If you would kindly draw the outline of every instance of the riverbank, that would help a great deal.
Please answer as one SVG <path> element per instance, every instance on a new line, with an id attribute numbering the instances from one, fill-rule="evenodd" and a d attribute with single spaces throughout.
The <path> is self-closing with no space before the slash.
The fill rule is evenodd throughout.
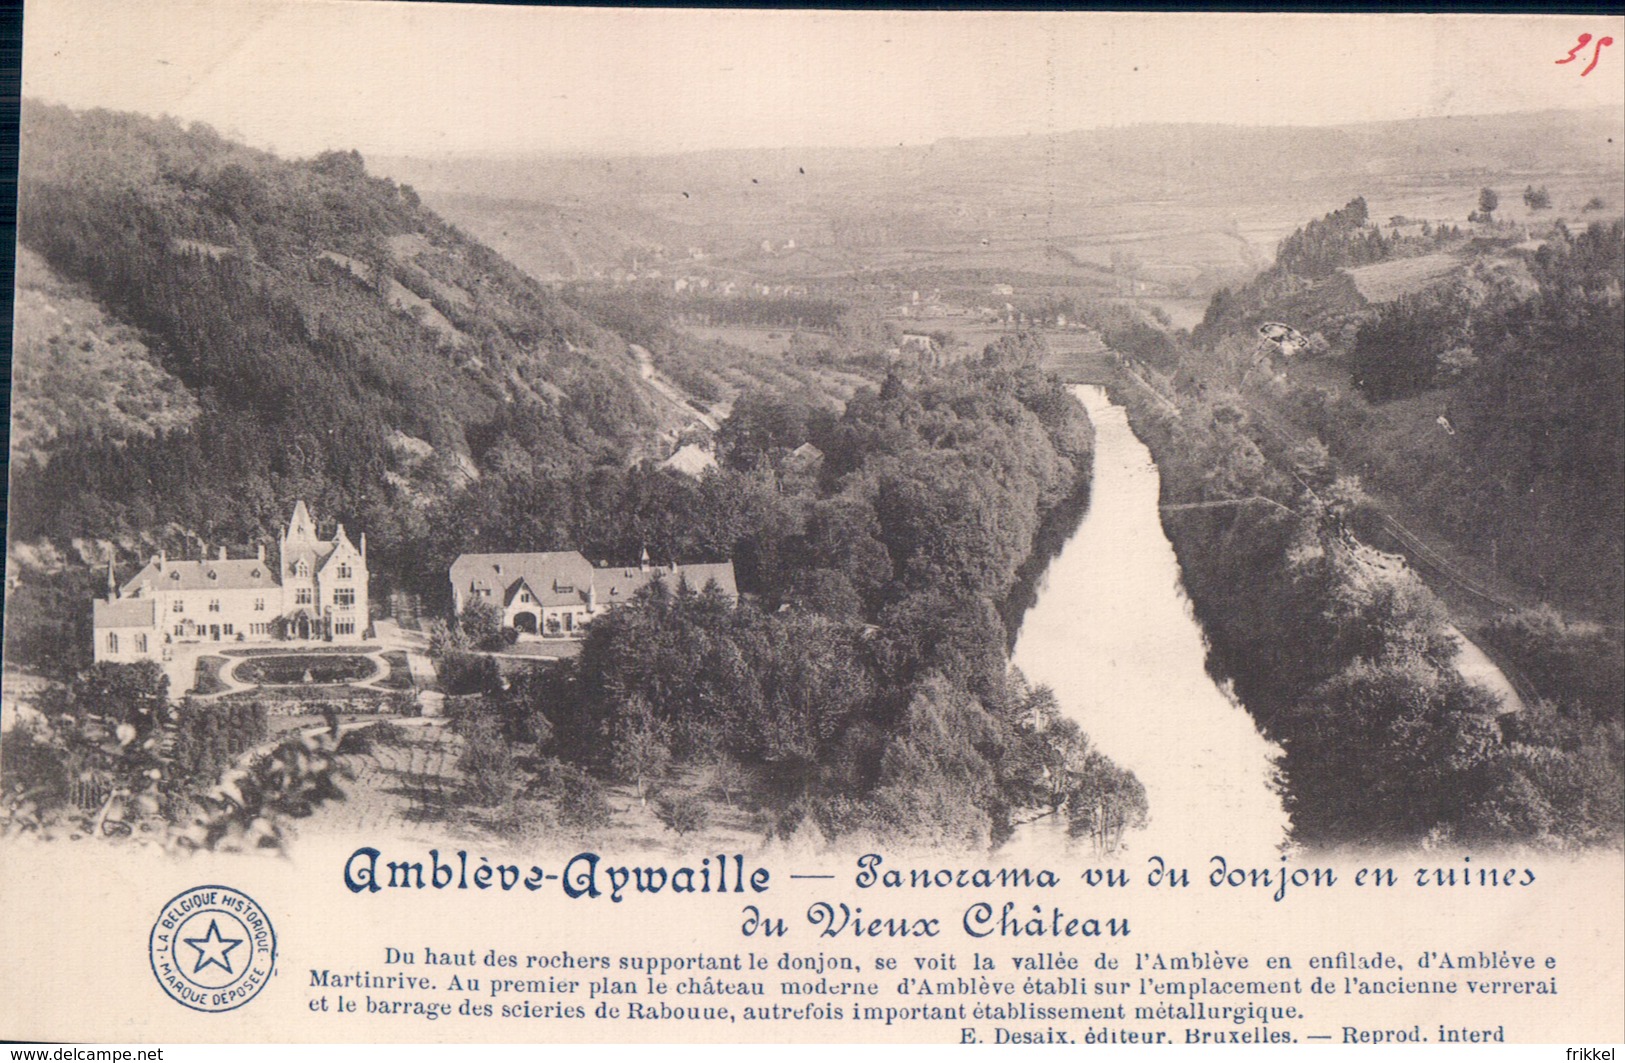
<path id="1" fill-rule="evenodd" d="M 1090 506 L 1095 458 L 1095 434 L 1092 419 L 1090 423 L 1091 448 L 1087 467 L 1080 471 L 1075 491 L 1044 515 L 1028 556 L 1017 569 L 1011 590 L 998 608 L 1007 633 L 1006 651 L 1013 653 L 1024 619 L 1037 601 L 1040 585 L 1054 560 L 1059 556 L 1084 519 Z"/>
<path id="2" fill-rule="evenodd" d="M 1259 447 L 1240 396 L 1215 388 L 1183 393 L 1167 378 L 1150 372 L 1143 383 L 1119 379 L 1108 386 L 1162 469 L 1163 526 L 1178 555 L 1193 606 L 1212 642 L 1211 670 L 1230 679 L 1261 727 L 1285 749 L 1281 775 L 1295 839 L 1306 844 L 1537 843 L 1558 846 L 1618 841 L 1619 747 L 1601 724 L 1559 716 L 1548 707 L 1502 717 L 1500 697 L 1462 677 L 1448 612 L 1402 560 L 1357 544 L 1345 528 L 1358 491 L 1329 473 L 1295 466 Z"/>

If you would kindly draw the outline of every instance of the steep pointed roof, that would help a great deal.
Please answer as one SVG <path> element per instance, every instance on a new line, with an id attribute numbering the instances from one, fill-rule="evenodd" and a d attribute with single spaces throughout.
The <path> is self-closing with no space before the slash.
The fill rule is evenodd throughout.
<path id="1" fill-rule="evenodd" d="M 359 558 L 360 552 L 348 538 L 341 522 L 332 540 L 300 551 L 311 563 L 313 570 L 324 576 L 337 558 Z"/>
<path id="2" fill-rule="evenodd" d="M 304 501 L 297 500 L 287 528 L 287 539 L 316 539 L 316 533 L 315 524 Z"/>

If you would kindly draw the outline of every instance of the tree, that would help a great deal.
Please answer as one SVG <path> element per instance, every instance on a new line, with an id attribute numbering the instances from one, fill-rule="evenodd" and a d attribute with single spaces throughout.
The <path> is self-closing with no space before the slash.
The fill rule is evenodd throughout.
<path id="1" fill-rule="evenodd" d="M 8 785 L 24 784 L 24 791 L 12 791 L 41 811 L 76 806 L 87 813 L 83 825 L 92 835 L 158 812 L 163 788 L 176 789 L 180 783 L 164 738 L 173 715 L 167 700 L 167 677 L 154 661 L 131 664 L 97 663 L 79 675 L 68 688 L 49 688 L 39 696 L 46 722 L 23 738 L 24 755 L 17 761 L 7 749 Z"/>
<path id="2" fill-rule="evenodd" d="M 1531 211 L 1548 210 L 1551 206 L 1551 197 L 1545 185 L 1538 189 L 1531 185 L 1526 187 L 1522 198 Z"/>
<path id="3" fill-rule="evenodd" d="M 708 824 L 710 817 L 709 809 L 703 800 L 692 794 L 679 794 L 662 797 L 657 802 L 655 815 L 665 827 L 681 836 L 703 829 Z"/>
<path id="4" fill-rule="evenodd" d="M 78 676 L 68 693 L 76 713 L 97 715 L 135 728 L 138 736 L 144 736 L 171 718 L 168 703 L 168 680 L 160 665 L 151 660 L 131 664 L 97 663 Z"/>
<path id="5" fill-rule="evenodd" d="M 1333 842 L 1410 844 L 1439 828 L 1452 829 L 1474 801 L 1467 785 L 1470 772 L 1496 748 L 1494 696 L 1466 682 L 1455 672 L 1436 668 L 1419 655 L 1400 652 L 1376 660 L 1358 659 L 1293 709 L 1285 727 L 1287 806 L 1298 835 Z"/>
<path id="6" fill-rule="evenodd" d="M 813 415 L 812 403 L 802 396 L 783 396 L 759 389 L 743 392 L 735 401 L 732 413 L 723 425 L 717 441 L 720 452 L 731 467 L 744 470 L 753 469 L 764 463 L 775 461 L 783 451 L 792 449 L 809 440 L 809 420 Z"/>
<path id="7" fill-rule="evenodd" d="M 459 627 L 472 644 L 481 649 L 498 649 L 504 644 L 500 611 L 495 605 L 480 598 L 471 598 L 464 607 L 458 618 Z"/>
<path id="8" fill-rule="evenodd" d="M 613 754 L 613 763 L 618 774 L 633 786 L 640 803 L 646 806 L 652 786 L 665 772 L 671 761 L 671 754 L 666 735 L 667 729 L 655 715 L 653 709 L 644 698 L 634 695 L 623 707 Z"/>
<path id="9" fill-rule="evenodd" d="M 584 833 L 599 830 L 609 825 L 613 819 L 613 812 L 600 782 L 584 772 L 575 769 L 573 783 L 559 786 L 556 798 L 556 812 L 559 824 L 567 830 Z"/>
<path id="10" fill-rule="evenodd" d="M 1493 215 L 1499 204 L 1498 194 L 1492 189 L 1485 187 L 1480 190 L 1478 202 L 1478 210 L 1484 222 L 1493 222 Z"/>
<path id="11" fill-rule="evenodd" d="M 1089 836 L 1097 853 L 1107 854 L 1117 851 L 1126 830 L 1143 828 L 1148 821 L 1149 807 L 1144 787 L 1134 774 L 1114 764 L 1098 752 L 1090 751 L 1085 757 L 1075 785 L 1068 796 L 1069 833 L 1074 837 Z"/>
<path id="12" fill-rule="evenodd" d="M 502 689 L 502 678 L 500 669 L 495 660 L 489 656 L 464 652 L 451 652 L 437 662 L 440 684 L 446 693 L 455 696 L 494 694 Z"/>
<path id="13" fill-rule="evenodd" d="M 496 720 L 483 714 L 459 719 L 456 725 L 464 740 L 464 748 L 458 762 L 458 768 L 466 780 L 468 792 L 475 802 L 484 806 L 500 804 L 511 796 L 515 777 L 515 763 L 512 753 L 500 733 Z"/>

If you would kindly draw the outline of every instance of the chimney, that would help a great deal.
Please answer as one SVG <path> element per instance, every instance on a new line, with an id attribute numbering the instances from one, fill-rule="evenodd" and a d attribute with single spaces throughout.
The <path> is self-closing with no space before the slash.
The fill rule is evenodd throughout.
<path id="1" fill-rule="evenodd" d="M 265 547 L 263 543 L 257 544 L 257 558 L 262 564 L 265 560 Z"/>
<path id="2" fill-rule="evenodd" d="M 640 571 L 648 572 L 650 565 L 650 557 L 646 547 L 642 549 L 639 566 Z"/>
<path id="3" fill-rule="evenodd" d="M 158 570 L 162 571 L 167 561 L 166 550 L 161 549 L 159 554 L 155 560 Z"/>
<path id="4" fill-rule="evenodd" d="M 222 562 L 227 560 L 227 551 L 225 546 L 220 546 L 218 549 L 217 559 Z"/>

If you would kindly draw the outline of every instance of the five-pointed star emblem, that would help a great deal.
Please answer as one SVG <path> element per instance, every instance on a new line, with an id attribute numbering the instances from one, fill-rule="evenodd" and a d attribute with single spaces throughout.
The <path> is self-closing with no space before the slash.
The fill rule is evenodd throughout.
<path id="1" fill-rule="evenodd" d="M 221 967 L 227 974 L 234 974 L 228 953 L 243 943 L 243 939 L 228 939 L 221 936 L 216 920 L 211 919 L 207 933 L 201 938 L 183 938 L 186 944 L 197 950 L 198 958 L 192 974 L 198 973 L 211 964 Z"/>

